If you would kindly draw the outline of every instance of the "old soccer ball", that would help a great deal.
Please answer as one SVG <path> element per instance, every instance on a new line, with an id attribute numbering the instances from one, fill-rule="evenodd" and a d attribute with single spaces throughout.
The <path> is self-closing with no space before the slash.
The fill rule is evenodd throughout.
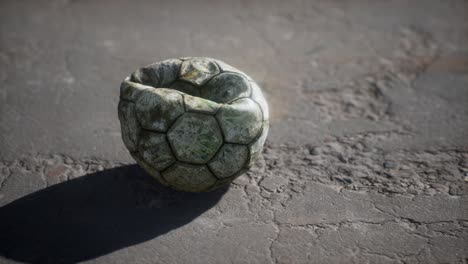
<path id="1" fill-rule="evenodd" d="M 268 132 L 269 120 L 267 103 L 259 87 L 248 75 L 221 61 L 209 58 L 194 57 L 167 60 L 142 67 L 124 79 L 121 86 L 118 113 L 121 126 L 123 142 L 133 157 L 146 171 L 163 184 L 177 190 L 193 192 L 208 191 L 229 183 L 244 172 L 260 157 Z"/>

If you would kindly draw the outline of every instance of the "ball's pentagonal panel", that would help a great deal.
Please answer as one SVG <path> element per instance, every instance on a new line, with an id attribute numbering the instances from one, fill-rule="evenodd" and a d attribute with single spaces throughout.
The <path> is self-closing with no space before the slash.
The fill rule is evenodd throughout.
<path id="1" fill-rule="evenodd" d="M 174 188 L 182 191 L 197 192 L 205 191 L 207 190 L 216 183 L 216 178 L 209 170 L 206 165 L 196 165 L 179 162 L 176 163 L 163 172 L 161 173 L 168 184 Z"/>
<path id="2" fill-rule="evenodd" d="M 269 110 L 268 105 L 264 96 L 260 88 L 255 82 L 251 82 L 251 86 L 252 90 L 251 99 L 252 99 L 259 104 L 262 110 L 263 118 L 264 121 L 269 120 Z"/>
<path id="3" fill-rule="evenodd" d="M 166 132 L 170 126 L 184 111 L 183 98 L 181 94 L 169 89 L 154 89 L 152 90 L 146 90 L 141 92 L 136 101 L 136 112 L 138 120 L 142 127 L 149 130 L 153 130 L 159 132 Z"/>
<path id="4" fill-rule="evenodd" d="M 182 81 L 179 80 L 170 85 L 170 88 L 187 94 L 193 96 L 200 96 L 200 89 L 199 87 L 189 83 Z"/>
<path id="5" fill-rule="evenodd" d="M 171 128 L 168 133 L 168 138 L 178 160 L 187 162 L 200 164 L 208 162 L 214 155 L 222 144 L 223 143 L 221 131 L 214 117 L 208 115 L 196 113 L 186 113 L 178 119 L 176 123 Z"/>
<path id="6" fill-rule="evenodd" d="M 227 103 L 237 98 L 248 97 L 250 96 L 251 91 L 249 82 L 246 78 L 239 74 L 226 72 L 227 73 L 222 73 L 216 76 L 207 83 L 201 90 L 201 97 L 219 103 Z"/>
<path id="7" fill-rule="evenodd" d="M 164 61 L 145 66 L 139 69 L 133 73 L 131 77 L 131 81 L 145 85 L 155 87 L 159 87 L 163 88 L 168 86 L 177 79 L 179 71 L 182 61 L 178 59 L 170 59 Z"/>
<path id="8" fill-rule="evenodd" d="M 168 186 L 168 183 L 165 181 L 160 172 L 153 167 L 145 161 L 143 159 L 138 152 L 134 152 L 130 154 L 132 155 L 132 156 L 139 165 L 154 178 L 159 182 L 164 185 Z"/>
<path id="9" fill-rule="evenodd" d="M 179 78 L 186 81 L 190 82 L 196 85 L 201 86 L 214 76 L 220 72 L 220 71 L 217 65 L 213 60 L 206 58 L 192 58 L 182 62 Z"/>
<path id="10" fill-rule="evenodd" d="M 143 160 L 152 165 L 155 169 L 160 171 L 163 170 L 176 161 L 172 153 L 171 149 L 166 139 L 166 133 L 159 133 L 148 131 L 143 131 L 140 133 L 140 137 L 138 146 L 138 150 Z"/>
<path id="11" fill-rule="evenodd" d="M 248 159 L 249 151 L 247 145 L 231 144 L 225 143 L 221 148 L 212 160 L 208 164 L 213 172 L 218 178 L 223 179 L 230 177 L 243 168 L 246 163 Z"/>
<path id="12" fill-rule="evenodd" d="M 120 101 L 118 105 L 118 116 L 120 121 L 121 127 L 122 138 L 125 145 L 130 152 L 133 152 L 137 150 L 138 134 L 139 136 L 140 126 L 138 123 L 136 118 L 135 105 L 134 103 L 124 101 Z"/>
<path id="13" fill-rule="evenodd" d="M 264 145 L 268 134 L 269 129 L 269 125 L 268 121 L 265 121 L 263 125 L 262 131 L 260 135 L 255 141 L 250 144 L 249 145 L 250 158 L 248 162 L 249 167 L 253 165 L 257 159 L 261 156 L 263 148 Z"/>
<path id="14" fill-rule="evenodd" d="M 203 99 L 203 98 L 186 95 L 184 95 L 184 99 L 186 110 L 187 111 L 192 112 L 196 112 L 210 114 L 214 114 L 217 112 L 221 105 L 209 100 Z"/>
<path id="15" fill-rule="evenodd" d="M 216 116 L 223 131 L 226 142 L 234 143 L 247 144 L 254 140 L 259 133 L 262 127 L 262 113 L 258 104 L 251 99 L 247 98 L 243 98 L 235 101 L 231 104 L 223 106 L 219 111 Z"/>

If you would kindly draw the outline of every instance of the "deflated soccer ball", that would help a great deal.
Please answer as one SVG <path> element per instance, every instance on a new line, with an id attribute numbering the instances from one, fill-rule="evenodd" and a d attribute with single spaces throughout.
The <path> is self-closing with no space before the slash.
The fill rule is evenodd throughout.
<path id="1" fill-rule="evenodd" d="M 268 107 L 260 88 L 248 75 L 221 61 L 208 58 L 194 57 L 167 60 L 142 67 L 126 78 L 121 84 L 118 111 L 123 141 L 133 157 L 146 171 L 163 184 L 177 190 L 192 192 L 209 191 L 229 183 L 247 170 L 260 156 L 267 136 L 269 124 Z"/>

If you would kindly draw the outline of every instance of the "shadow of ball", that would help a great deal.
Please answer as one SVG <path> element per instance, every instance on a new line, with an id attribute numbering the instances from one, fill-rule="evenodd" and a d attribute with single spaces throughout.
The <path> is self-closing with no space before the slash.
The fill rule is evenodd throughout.
<path id="1" fill-rule="evenodd" d="M 159 184 L 152 179 L 137 165 L 127 165 L 93 173 L 46 188 L 16 200 L 0 208 L 0 255 L 17 261 L 31 263 L 75 263 L 92 259 L 125 248 L 151 240 L 186 225 L 214 207 L 227 191 L 226 187 L 207 193 L 191 193 L 174 191 Z"/>

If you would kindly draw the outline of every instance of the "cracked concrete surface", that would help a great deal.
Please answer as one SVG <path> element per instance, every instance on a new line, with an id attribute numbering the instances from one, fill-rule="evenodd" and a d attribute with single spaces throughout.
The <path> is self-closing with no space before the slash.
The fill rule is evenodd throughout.
<path id="1" fill-rule="evenodd" d="M 224 1 L 183 1 L 131 3 L 127 1 L 3 1 L 0 5 L 0 217 L 0 262 L 87 263 L 466 263 L 468 259 L 468 79 L 468 4 L 464 1 Z M 157 184 L 135 165 L 122 143 L 116 111 L 120 80 L 140 66 L 168 58 L 182 56 L 206 56 L 221 59 L 248 73 L 261 85 L 270 104 L 271 128 L 263 159 L 227 189 L 200 196 L 176 193 Z"/>

